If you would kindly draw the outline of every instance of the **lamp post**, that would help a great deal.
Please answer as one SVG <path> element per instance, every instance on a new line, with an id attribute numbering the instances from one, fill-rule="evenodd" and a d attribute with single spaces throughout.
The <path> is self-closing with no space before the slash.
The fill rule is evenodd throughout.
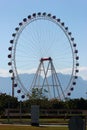
<path id="1" fill-rule="evenodd" d="M 87 91 L 86 93 L 86 101 L 87 99 Z"/>
<path id="2" fill-rule="evenodd" d="M 8 120 L 8 124 L 10 120 L 10 118 L 9 113 L 10 115 L 9 111 L 10 107 L 10 102 L 8 100 L 8 114 L 7 116 Z"/>
<path id="3" fill-rule="evenodd" d="M 22 103 L 21 105 L 22 101 L 20 99 L 20 121 L 21 123 L 22 115 Z"/>

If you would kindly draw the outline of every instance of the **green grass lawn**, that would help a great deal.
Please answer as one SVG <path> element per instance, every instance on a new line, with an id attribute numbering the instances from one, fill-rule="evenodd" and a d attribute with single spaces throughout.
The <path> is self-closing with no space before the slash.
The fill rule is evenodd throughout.
<path id="1" fill-rule="evenodd" d="M 29 119 L 20 119 L 22 120 L 18 119 L 9 119 L 9 121 L 8 123 L 8 119 L 0 119 L 0 124 L 1 122 L 0 129 L 1 130 L 69 130 L 68 125 L 68 121 L 70 120 L 66 119 L 53 119 L 49 118 L 51 119 L 40 119 L 40 125 L 46 124 L 50 124 L 47 126 L 38 126 L 40 127 L 30 126 L 29 124 L 31 124 L 31 120 Z M 53 124 L 63 124 L 60 126 L 49 126 Z M 67 124 L 67 126 L 62 125 L 64 124 Z M 25 124 L 27 124 L 29 125 L 23 125 Z"/>
<path id="2" fill-rule="evenodd" d="M 10 120 L 6 119 L 0 119 L 0 123 L 9 124 L 9 123 L 12 124 L 30 124 L 31 123 L 31 119 L 22 119 L 18 118 L 20 119 L 8 119 Z M 39 119 L 40 124 L 56 124 L 54 123 L 59 124 L 68 124 L 68 119 L 64 120 L 65 119 L 52 118 L 48 119 Z"/>
<path id="3" fill-rule="evenodd" d="M 56 126 L 52 127 L 54 126 L 42 126 L 38 127 L 28 126 L 24 126 L 10 125 L 0 125 L 0 130 L 68 130 L 68 127 L 63 127 L 65 126 L 62 127 Z"/>

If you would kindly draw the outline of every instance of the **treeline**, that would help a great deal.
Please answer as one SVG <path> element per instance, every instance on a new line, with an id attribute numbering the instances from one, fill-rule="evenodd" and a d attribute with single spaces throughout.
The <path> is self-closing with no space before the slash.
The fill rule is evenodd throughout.
<path id="1" fill-rule="evenodd" d="M 69 99 L 65 101 L 60 101 L 57 99 L 50 99 L 52 100 L 44 99 L 33 99 L 22 101 L 21 100 L 21 105 L 22 109 L 30 109 L 31 107 L 31 105 L 40 105 L 38 106 L 42 109 L 75 109 L 86 110 L 87 108 L 87 100 L 82 98 L 78 99 Z M 8 108 L 19 109 L 20 107 L 20 101 L 18 101 L 18 99 L 9 95 L 4 94 L 0 94 L 0 114 L 2 114 L 6 111 L 4 110 Z"/>

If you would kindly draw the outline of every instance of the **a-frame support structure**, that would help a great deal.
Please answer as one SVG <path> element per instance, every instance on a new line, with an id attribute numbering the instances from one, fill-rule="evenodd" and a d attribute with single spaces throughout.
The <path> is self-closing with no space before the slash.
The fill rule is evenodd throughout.
<path id="1" fill-rule="evenodd" d="M 60 81 L 58 77 L 58 73 L 56 73 L 55 66 L 54 68 L 53 62 L 51 57 L 47 58 L 42 58 L 40 59 L 40 63 L 37 70 L 32 83 L 31 86 L 31 91 L 33 87 L 34 88 L 42 89 L 42 91 L 45 96 L 50 99 L 51 98 L 56 98 L 60 100 L 61 100 L 61 98 L 62 96 L 64 100 L 65 97 Z"/>

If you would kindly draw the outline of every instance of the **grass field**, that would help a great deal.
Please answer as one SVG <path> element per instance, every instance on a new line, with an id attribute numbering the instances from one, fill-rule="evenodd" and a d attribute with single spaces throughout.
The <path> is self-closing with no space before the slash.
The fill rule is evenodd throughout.
<path id="1" fill-rule="evenodd" d="M 0 130 L 68 130 L 68 127 L 63 127 L 65 126 L 61 127 L 63 126 L 59 127 L 61 126 L 44 126 L 36 127 L 30 126 L 26 126 L 22 125 L 24 126 L 12 125 L 0 125 Z"/>
<path id="2" fill-rule="evenodd" d="M 31 120 L 29 119 L 20 119 L 22 120 L 18 119 L 8 119 L 10 120 L 6 119 L 0 119 L 0 124 L 1 122 L 0 126 L 0 130 L 69 130 L 68 125 L 68 121 L 70 120 L 66 119 L 53 119 L 49 118 L 51 119 L 40 119 L 40 125 L 42 125 L 38 127 L 32 126 L 30 126 L 31 122 Z M 57 124 L 54 126 L 52 126 L 52 124 Z M 46 124 L 50 124 L 48 125 L 46 126 Z M 66 125 L 67 126 L 64 125 L 65 123 Z M 44 123 L 45 125 L 43 125 Z M 59 127 L 58 125 L 59 123 Z"/>
<path id="3" fill-rule="evenodd" d="M 8 123 L 13 124 L 30 124 L 31 123 L 31 119 L 22 119 L 18 118 L 20 119 L 8 119 L 10 120 L 6 119 L 0 119 L 0 123 L 4 124 L 2 123 L 6 124 L 10 124 Z M 65 119 L 52 118 L 48 119 L 39 119 L 40 124 L 68 124 L 68 119 L 64 120 Z"/>

